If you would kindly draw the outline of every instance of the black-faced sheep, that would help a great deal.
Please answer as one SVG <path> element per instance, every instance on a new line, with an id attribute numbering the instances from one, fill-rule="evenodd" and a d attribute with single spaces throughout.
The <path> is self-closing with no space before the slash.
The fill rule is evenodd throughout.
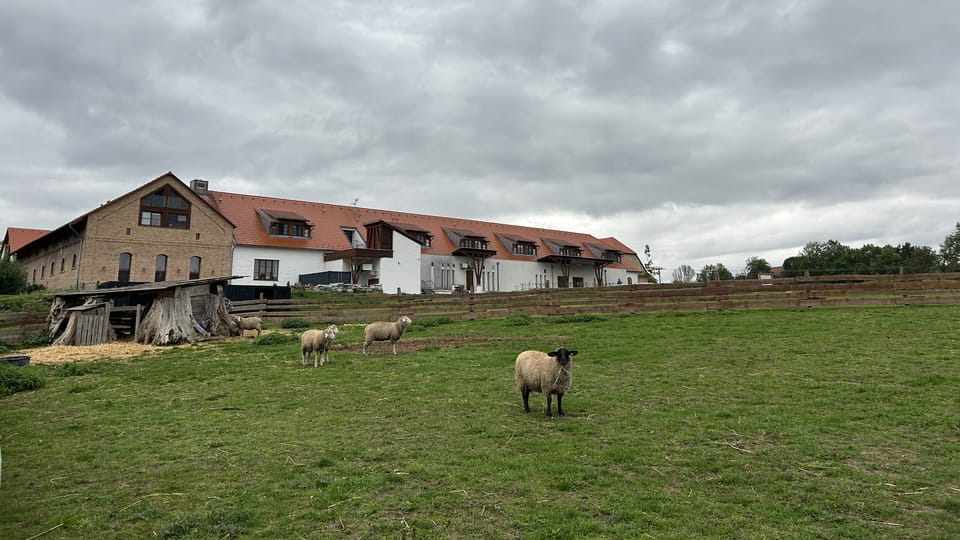
<path id="1" fill-rule="evenodd" d="M 258 338 L 261 334 L 262 330 L 262 320 L 258 317 L 246 317 L 236 316 L 235 319 L 237 324 L 241 331 L 241 336 L 243 336 L 245 330 L 255 330 Z"/>
<path id="2" fill-rule="evenodd" d="M 528 400 L 531 392 L 543 392 L 546 396 L 546 416 L 552 417 L 551 405 L 552 395 L 557 395 L 557 414 L 563 417 L 562 404 L 562 397 L 569 388 L 572 381 L 572 357 L 579 353 L 575 350 L 568 350 L 562 347 L 548 353 L 530 350 L 520 353 L 517 357 L 515 365 L 515 381 L 522 398 L 525 412 L 529 414 L 530 410 Z"/>
<path id="3" fill-rule="evenodd" d="M 364 334 L 363 354 L 366 356 L 367 346 L 375 341 L 385 341 L 389 340 L 393 346 L 393 354 L 397 355 L 396 344 L 408 327 L 412 324 L 412 320 L 408 316 L 404 315 L 399 318 L 396 322 L 377 322 L 371 323 L 365 327 Z"/>
<path id="4" fill-rule="evenodd" d="M 318 367 L 318 360 L 321 367 L 328 358 L 328 352 L 334 340 L 339 332 L 339 328 L 335 325 L 330 325 L 325 330 L 312 329 L 305 331 L 301 336 L 301 354 L 302 364 L 306 366 L 312 352 L 314 355 L 314 367 Z"/>

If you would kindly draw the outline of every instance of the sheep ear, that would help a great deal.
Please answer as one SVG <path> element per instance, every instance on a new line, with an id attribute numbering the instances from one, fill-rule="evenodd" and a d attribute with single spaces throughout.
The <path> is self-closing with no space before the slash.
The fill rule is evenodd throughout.
<path id="1" fill-rule="evenodd" d="M 547 353 L 549 357 L 555 357 L 557 356 L 557 352 L 556 351 L 552 351 Z"/>
<path id="2" fill-rule="evenodd" d="M 569 353 L 570 356 L 574 356 L 578 354 L 578 351 L 574 350 L 569 351 Z"/>

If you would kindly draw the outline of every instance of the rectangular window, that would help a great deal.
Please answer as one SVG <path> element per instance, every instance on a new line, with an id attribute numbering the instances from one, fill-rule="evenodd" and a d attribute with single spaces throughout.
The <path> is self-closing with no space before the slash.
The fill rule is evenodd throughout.
<path id="1" fill-rule="evenodd" d="M 189 204 L 186 200 L 175 194 L 172 194 L 167 197 L 167 203 L 165 207 L 173 209 L 185 210 L 189 208 Z"/>
<path id="2" fill-rule="evenodd" d="M 142 206 L 148 206 L 158 208 L 165 207 L 165 199 L 164 195 L 160 192 L 153 194 L 146 197 L 142 200 Z"/>
<path id="3" fill-rule="evenodd" d="M 537 253 L 537 245 L 533 243 L 525 242 L 518 242 L 514 244 L 513 249 L 514 254 L 521 255 L 526 255 L 535 256 Z"/>
<path id="4" fill-rule="evenodd" d="M 141 213 L 141 219 L 140 224 L 147 226 L 160 226 L 161 222 L 161 214 L 158 212 L 153 212 L 145 211 Z"/>
<path id="5" fill-rule="evenodd" d="M 279 261 L 275 260 L 255 259 L 254 278 L 256 280 L 277 281 L 278 275 Z"/>
<path id="6" fill-rule="evenodd" d="M 278 221 L 276 222 L 272 222 L 269 227 L 269 234 L 273 236 L 279 236 L 299 238 L 310 238 L 310 229 L 304 222 L 292 221 Z"/>
<path id="7" fill-rule="evenodd" d="M 171 228 L 186 229 L 188 225 L 188 220 L 186 214 L 168 213 L 166 226 Z"/>

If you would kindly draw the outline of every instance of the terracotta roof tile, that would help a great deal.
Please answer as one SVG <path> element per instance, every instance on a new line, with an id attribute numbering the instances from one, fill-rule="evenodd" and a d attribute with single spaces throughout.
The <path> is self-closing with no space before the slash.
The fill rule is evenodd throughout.
<path id="1" fill-rule="evenodd" d="M 50 230 L 33 229 L 27 228 L 9 227 L 7 230 L 7 236 L 10 252 L 13 253 L 17 251 L 22 247 L 47 234 Z"/>
<path id="2" fill-rule="evenodd" d="M 504 244 L 502 238 L 533 241 L 539 245 L 539 257 L 554 253 L 546 244 L 547 239 L 561 244 L 577 246 L 587 257 L 590 252 L 585 245 L 606 246 L 613 250 L 629 253 L 635 253 L 621 243 L 610 238 L 601 240 L 589 234 L 455 218 L 331 204 L 211 191 L 206 199 L 236 226 L 235 239 L 239 245 L 274 247 L 289 247 L 327 251 L 347 250 L 352 247 L 343 231 L 344 227 L 355 228 L 366 238 L 366 224 L 383 221 L 398 229 L 430 233 L 433 237 L 430 247 L 423 247 L 423 254 L 449 255 L 458 249 L 447 231 L 453 231 L 460 236 L 477 236 L 486 238 L 490 250 L 496 251 L 496 258 L 530 261 L 530 256 L 515 255 L 510 246 Z M 258 210 L 274 213 L 283 212 L 302 216 L 314 225 L 311 238 L 302 239 L 271 237 L 257 214 Z M 614 266 L 637 270 L 628 261 Z"/>

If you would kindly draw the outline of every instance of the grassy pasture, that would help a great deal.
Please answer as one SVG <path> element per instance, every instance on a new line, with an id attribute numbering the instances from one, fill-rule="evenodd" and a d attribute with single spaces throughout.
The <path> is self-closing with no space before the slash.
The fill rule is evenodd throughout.
<path id="1" fill-rule="evenodd" d="M 414 325 L 397 357 L 382 343 L 367 357 L 360 355 L 361 326 L 344 326 L 330 364 L 318 369 L 299 365 L 299 342 L 248 338 L 171 349 L 158 356 L 102 360 L 77 369 L 47 368 L 45 387 L 0 398 L 0 538 L 323 538 L 328 537 L 459 538 L 784 538 L 960 538 L 960 306 L 668 313 L 592 317 L 520 318 Z M 520 349 L 578 348 L 573 386 L 564 401 L 565 417 L 545 418 L 543 395 L 531 395 L 532 414 L 525 416 L 513 380 L 513 360 Z"/>

